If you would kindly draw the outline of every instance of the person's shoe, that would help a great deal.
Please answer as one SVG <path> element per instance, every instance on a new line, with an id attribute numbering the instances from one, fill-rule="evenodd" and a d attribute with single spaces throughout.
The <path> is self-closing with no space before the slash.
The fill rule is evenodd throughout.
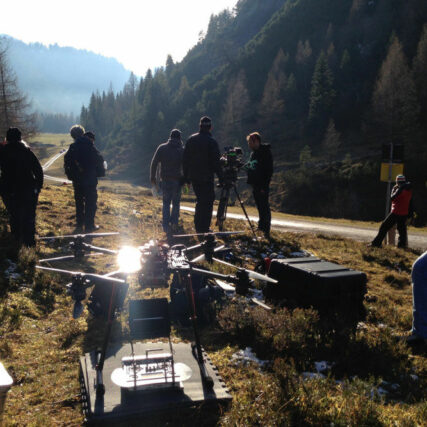
<path id="1" fill-rule="evenodd" d="M 91 226 L 85 228 L 86 233 L 91 233 L 96 231 L 99 230 L 100 226 L 95 224 Z"/>
<path id="2" fill-rule="evenodd" d="M 83 232 L 83 226 L 81 225 L 76 225 L 76 226 L 72 233 L 75 234 L 82 234 Z"/>
<path id="3" fill-rule="evenodd" d="M 368 248 L 374 247 L 375 248 L 381 248 L 381 245 L 374 244 L 373 242 L 370 243 L 365 246 Z"/>

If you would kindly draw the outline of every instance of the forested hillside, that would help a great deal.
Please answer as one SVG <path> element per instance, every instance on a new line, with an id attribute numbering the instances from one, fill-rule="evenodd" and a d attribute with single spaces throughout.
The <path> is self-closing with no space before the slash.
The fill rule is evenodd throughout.
<path id="1" fill-rule="evenodd" d="M 244 137 L 250 131 L 259 130 L 272 147 L 276 162 L 272 199 L 277 208 L 294 213 L 367 219 L 378 219 L 384 214 L 385 184 L 379 181 L 381 144 L 390 142 L 403 143 L 405 147 L 405 173 L 414 184 L 417 209 L 421 215 L 427 208 L 425 164 L 427 153 L 424 147 L 427 136 L 426 116 L 427 112 L 427 1 L 417 0 L 240 0 L 233 11 L 225 11 L 212 17 L 206 33 L 182 61 L 175 64 L 169 56 L 165 66 L 153 72 L 149 70 L 139 81 L 133 75 L 118 95 L 112 93 L 92 94 L 89 105 L 82 109 L 81 120 L 85 126 L 95 131 L 116 172 L 143 182 L 148 181 L 148 165 L 156 146 L 167 139 L 171 127 L 179 127 L 186 136 L 195 131 L 201 115 L 208 114 L 214 119 L 214 135 L 222 145 L 246 145 Z"/>
<path id="2" fill-rule="evenodd" d="M 33 111 L 46 114 L 78 114 L 83 104 L 88 102 L 92 91 L 99 91 L 108 90 L 111 84 L 115 91 L 120 90 L 129 77 L 130 71 L 126 70 L 117 60 L 83 50 L 55 45 L 45 46 L 39 43 L 27 44 L 10 37 L 3 37 L 1 41 L 2 47 L 7 49 L 8 60 L 18 79 L 20 89 L 27 94 L 32 106 Z"/>

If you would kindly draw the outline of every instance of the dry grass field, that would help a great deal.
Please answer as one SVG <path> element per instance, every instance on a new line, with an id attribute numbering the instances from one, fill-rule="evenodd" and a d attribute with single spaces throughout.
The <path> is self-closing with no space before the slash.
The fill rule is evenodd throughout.
<path id="1" fill-rule="evenodd" d="M 235 301 L 222 307 L 215 319 L 201 330 L 202 344 L 218 369 L 233 397 L 231 406 L 207 413 L 196 407 L 190 418 L 154 419 L 148 425 L 231 425 L 235 426 L 312 425 L 358 426 L 379 425 L 414 426 L 427 424 L 427 362 L 425 349 L 411 350 L 398 338 L 411 328 L 412 306 L 410 275 L 411 266 L 419 252 L 394 248 L 368 249 L 360 242 L 309 233 L 273 233 L 271 242 L 263 241 L 263 251 L 288 252 L 303 249 L 321 258 L 365 272 L 368 277 L 368 292 L 365 299 L 366 320 L 358 324 L 355 331 L 344 334 L 334 334 L 326 331 L 317 312 L 311 309 L 276 307 L 270 312 Z M 34 270 L 36 260 L 58 252 L 59 245 L 48 246 L 39 242 L 36 250 L 16 250 L 9 236 L 6 213 L 0 204 L 0 359 L 14 379 L 14 385 L 8 395 L 3 420 L 5 426 L 83 425 L 84 421 L 79 393 L 78 368 L 80 355 L 99 345 L 105 325 L 91 316 L 86 309 L 78 320 L 72 320 L 72 301 L 63 288 L 66 277 Z M 127 183 L 106 182 L 100 186 L 97 219 L 102 231 L 119 231 L 121 235 L 98 239 L 95 244 L 116 248 L 125 244 L 140 245 L 155 237 L 162 237 L 159 226 L 161 205 L 145 190 Z M 40 236 L 69 234 L 74 228 L 74 207 L 72 186 L 47 184 L 40 195 L 36 228 Z M 60 267 L 101 273 L 115 269 L 115 258 L 107 256 L 90 257 L 82 264 L 63 263 Z M 269 361 L 263 368 L 252 362 L 237 364 L 232 354 L 249 346 L 260 359 Z M 127 299 L 144 298 L 169 294 L 164 291 L 142 290 L 132 276 Z M 126 308 L 114 322 L 112 341 L 127 340 Z M 237 255 L 241 255 L 250 240 L 248 229 L 244 236 L 230 239 Z M 191 330 L 173 325 L 173 340 L 191 339 Z M 192 233 L 192 213 L 181 213 L 181 228 Z M 320 375 L 311 375 L 320 361 L 328 361 L 329 367 Z M 227 229 L 237 229 L 242 224 L 227 220 Z M 125 425 L 141 425 L 141 421 L 129 422 Z"/>

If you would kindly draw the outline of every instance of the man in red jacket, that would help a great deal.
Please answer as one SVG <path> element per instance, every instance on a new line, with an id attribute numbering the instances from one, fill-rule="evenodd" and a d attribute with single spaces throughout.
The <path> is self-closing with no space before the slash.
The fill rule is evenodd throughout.
<path id="1" fill-rule="evenodd" d="M 372 242 L 370 246 L 380 247 L 385 236 L 390 229 L 396 224 L 399 235 L 398 243 L 398 247 L 402 248 L 407 247 L 407 234 L 406 221 L 408 217 L 412 195 L 412 188 L 410 182 L 407 182 L 405 176 L 399 174 L 396 178 L 396 184 L 392 190 L 391 197 L 392 205 L 390 214 L 384 220 L 381 225 L 377 235 Z"/>

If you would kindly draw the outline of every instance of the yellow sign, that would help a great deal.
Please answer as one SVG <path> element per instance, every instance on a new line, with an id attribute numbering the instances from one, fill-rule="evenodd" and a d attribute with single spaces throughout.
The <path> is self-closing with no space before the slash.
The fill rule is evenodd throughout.
<path id="1" fill-rule="evenodd" d="M 386 163 L 381 163 L 381 171 L 380 180 L 383 182 L 389 182 L 389 179 L 391 182 L 395 181 L 397 175 L 402 174 L 404 169 L 404 164 L 402 163 L 396 163 L 392 164 Z M 390 167 L 391 165 L 391 175 L 390 172 Z"/>

